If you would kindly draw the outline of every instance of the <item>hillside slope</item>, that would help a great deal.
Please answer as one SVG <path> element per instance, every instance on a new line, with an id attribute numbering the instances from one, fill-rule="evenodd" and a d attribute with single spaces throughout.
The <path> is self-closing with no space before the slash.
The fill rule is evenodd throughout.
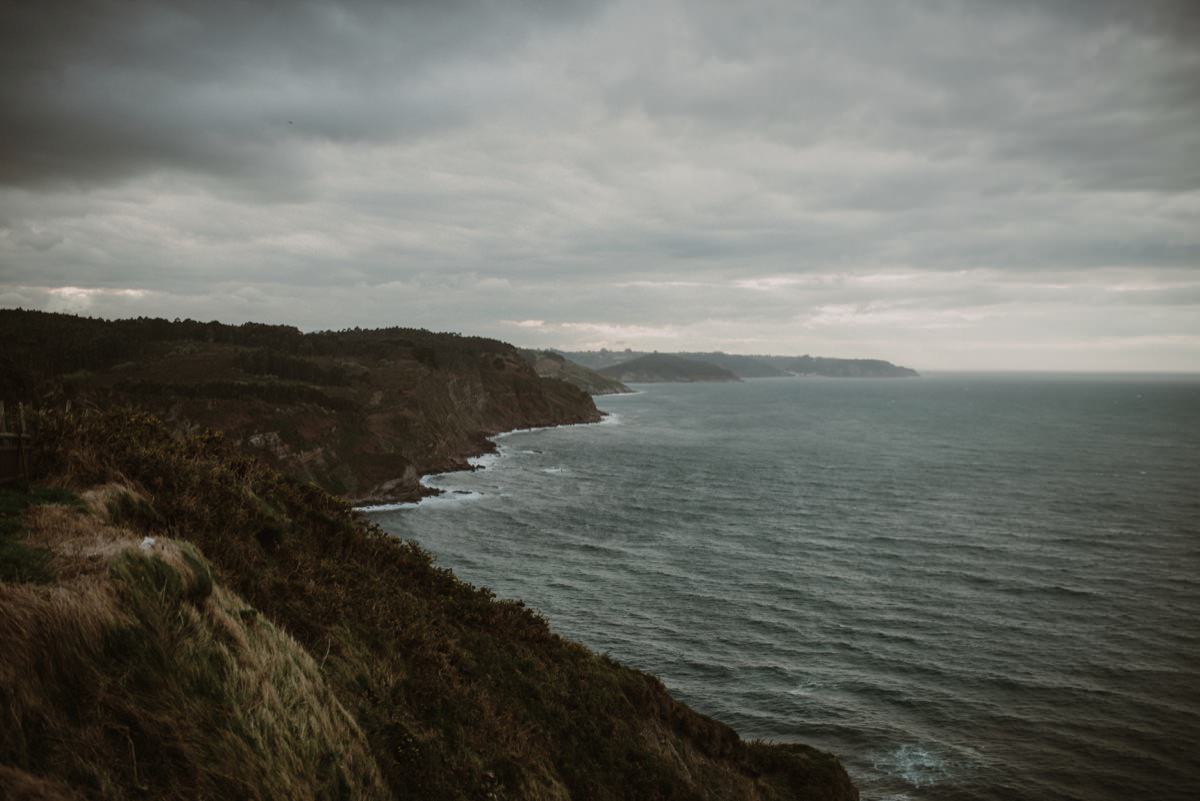
<path id="1" fill-rule="evenodd" d="M 235 444 L 284 471 L 358 502 L 415 499 L 421 495 L 420 474 L 466 467 L 465 458 L 492 449 L 485 436 L 509 429 L 597 421 L 602 417 L 587 394 L 564 381 L 540 378 L 516 348 L 494 340 L 399 328 L 308 333 L 287 326 L 241 325 L 148 319 L 110 321 L 22 310 L 0 310 L 0 340 L 6 344 L 0 362 L 0 400 L 15 401 L 125 403 L 145 408 L 181 428 L 221 430 Z"/>
<path id="2" fill-rule="evenodd" d="M 5 532 L 49 554 L 42 585 L 0 574 L 0 630 L 18 649 L 0 663 L 0 688 L 8 717 L 0 732 L 0 780 L 48 798 L 376 798 L 455 799 L 729 799 L 856 799 L 857 793 L 835 758 L 804 746 L 743 743 L 732 730 L 674 701 L 659 681 L 557 636 L 530 610 L 459 581 L 416 545 L 385 536 L 332 496 L 236 453 L 219 436 L 181 436 L 143 412 L 115 409 L 100 413 L 42 413 L 33 420 L 39 445 L 34 467 L 38 482 L 74 488 L 87 500 L 86 508 L 39 506 L 33 496 Z"/>
<path id="3" fill-rule="evenodd" d="M 0 667 L 0 698 L 4 698 L 5 725 L 0 727 L 0 798 L 149 798 L 382 799 L 389 797 L 366 737 L 326 682 L 316 661 L 294 639 L 214 578 L 210 565 L 191 544 L 161 537 L 145 538 L 112 522 L 108 508 L 145 502 L 138 494 L 114 484 L 84 492 L 85 503 L 62 503 L 62 492 L 45 504 L 36 492 L 21 517 L 25 544 L 45 553 L 53 578 L 41 583 L 17 582 L 0 573 L 0 641 L 5 645 Z M 19 495 L 9 488 L 0 492 L 9 503 Z"/>
<path id="4" fill-rule="evenodd" d="M 667 354 L 651 354 L 604 368 L 597 371 L 602 375 L 624 382 L 639 383 L 673 382 L 677 383 L 698 382 L 734 382 L 740 380 L 733 372 L 711 364 Z"/>
<path id="5" fill-rule="evenodd" d="M 538 375 L 544 378 L 559 379 L 567 382 L 591 395 L 617 394 L 631 392 L 629 388 L 619 381 L 582 366 L 553 351 L 521 350 Z"/>

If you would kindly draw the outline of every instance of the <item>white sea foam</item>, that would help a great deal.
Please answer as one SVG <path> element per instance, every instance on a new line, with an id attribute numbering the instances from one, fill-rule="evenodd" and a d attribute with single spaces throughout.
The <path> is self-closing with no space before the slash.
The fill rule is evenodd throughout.
<path id="1" fill-rule="evenodd" d="M 874 760 L 874 768 L 887 774 L 900 777 L 915 787 L 923 787 L 935 784 L 945 779 L 949 774 L 948 766 L 942 758 L 917 744 L 903 744 L 893 751 Z"/>
<path id="2" fill-rule="evenodd" d="M 498 450 L 497 452 L 487 453 L 468 458 L 468 463 L 473 467 L 479 469 L 485 469 L 494 465 L 500 458 L 502 454 Z"/>
<path id="3" fill-rule="evenodd" d="M 463 503 L 476 501 L 484 497 L 483 493 L 463 490 L 450 490 L 438 495 L 428 496 L 422 500 L 421 506 L 433 508 L 451 506 L 456 506 Z"/>
<path id="4" fill-rule="evenodd" d="M 442 494 L 426 496 L 418 502 L 407 502 L 370 505 L 355 507 L 357 511 L 370 512 L 386 512 L 421 507 L 432 507 L 453 505 L 482 498 L 483 494 L 473 491 L 455 490 L 449 487 L 439 485 L 445 478 L 461 471 L 452 471 L 420 477 L 420 482 L 423 486 L 442 490 Z M 613 425 L 619 423 L 619 416 L 609 412 L 599 423 L 582 423 L 515 429 L 494 435 L 490 440 L 498 446 L 495 452 L 470 457 L 466 460 L 472 469 L 486 469 L 494 467 L 508 453 L 508 449 L 497 442 L 514 434 L 538 432 L 561 428 L 592 425 Z M 547 473 L 562 473 L 562 467 L 550 467 L 541 471 Z M 529 450 L 519 450 L 523 454 L 537 454 L 541 451 Z"/>
<path id="5" fill-rule="evenodd" d="M 588 422 L 568 424 L 522 428 L 513 429 L 508 431 L 498 433 L 491 438 L 494 442 L 517 434 L 530 433 L 585 426 L 610 424 L 614 424 L 618 421 L 619 416 L 610 412 L 598 422 Z"/>
<path id="6" fill-rule="evenodd" d="M 417 508 L 435 508 L 459 505 L 463 503 L 472 502 L 484 497 L 483 493 L 464 490 L 446 490 L 440 494 L 423 497 L 420 502 L 405 502 L 371 505 L 355 507 L 356 511 L 371 513 L 393 511 Z"/>
<path id="7" fill-rule="evenodd" d="M 419 504 L 416 502 L 399 502 L 395 503 L 376 504 L 354 507 L 355 511 L 370 513 L 393 511 L 415 507 Z"/>

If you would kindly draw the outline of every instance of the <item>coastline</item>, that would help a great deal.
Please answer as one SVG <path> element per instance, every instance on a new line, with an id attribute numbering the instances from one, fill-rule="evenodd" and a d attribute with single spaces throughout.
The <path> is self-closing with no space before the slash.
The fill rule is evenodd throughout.
<path id="1" fill-rule="evenodd" d="M 352 511 L 365 514 L 393 511 L 418 507 L 423 500 L 444 495 L 446 491 L 428 484 L 427 480 L 435 477 L 486 469 L 504 455 L 498 441 L 517 434 L 538 432 L 556 429 L 584 426 L 613 425 L 619 423 L 620 417 L 614 413 L 601 411 L 599 420 L 526 427 L 510 429 L 487 435 L 485 441 L 491 448 L 463 457 L 466 467 L 441 470 L 433 470 L 421 473 L 418 480 L 421 491 L 420 497 L 415 500 L 382 500 L 378 503 L 369 503 L 352 505 Z M 637 392 L 613 393 L 606 396 L 641 394 Z"/>

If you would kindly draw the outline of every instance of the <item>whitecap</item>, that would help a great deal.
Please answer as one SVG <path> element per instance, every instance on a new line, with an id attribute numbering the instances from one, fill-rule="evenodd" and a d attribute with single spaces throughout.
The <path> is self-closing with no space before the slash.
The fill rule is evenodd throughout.
<path id="1" fill-rule="evenodd" d="M 438 495 L 429 496 L 423 499 L 421 505 L 425 507 L 434 508 L 452 506 L 456 506 L 463 503 L 476 501 L 484 497 L 483 493 L 465 490 L 450 490 Z"/>
<path id="2" fill-rule="evenodd" d="M 502 454 L 498 451 L 495 452 L 482 454 L 477 456 L 469 457 L 467 461 L 470 466 L 476 469 L 485 469 L 495 464 L 500 458 Z"/>
<path id="3" fill-rule="evenodd" d="M 415 502 L 404 502 L 377 504 L 373 504 L 354 507 L 355 511 L 370 513 L 393 511 L 415 507 L 419 504 Z"/>
<path id="4" fill-rule="evenodd" d="M 903 744 L 891 752 L 875 759 L 874 764 L 875 769 L 889 775 L 896 776 L 903 779 L 914 787 L 923 787 L 935 784 L 947 778 L 950 772 L 944 759 L 931 751 L 916 744 Z"/>
<path id="5" fill-rule="evenodd" d="M 483 497 L 482 493 L 464 490 L 443 489 L 440 494 L 425 496 L 419 502 L 412 501 L 366 505 L 353 508 L 356 512 L 375 513 L 413 509 L 419 507 L 442 507 L 455 505 L 465 502 L 477 500 Z"/>

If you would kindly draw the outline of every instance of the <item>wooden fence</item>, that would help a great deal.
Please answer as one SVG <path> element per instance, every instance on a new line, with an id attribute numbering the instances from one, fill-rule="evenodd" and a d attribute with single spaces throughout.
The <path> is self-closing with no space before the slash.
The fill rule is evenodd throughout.
<path id="1" fill-rule="evenodd" d="M 23 405 L 19 405 L 16 419 L 11 426 L 6 416 L 4 404 L 0 400 L 0 484 L 22 480 L 29 475 L 29 455 L 31 439 L 26 429 Z"/>

